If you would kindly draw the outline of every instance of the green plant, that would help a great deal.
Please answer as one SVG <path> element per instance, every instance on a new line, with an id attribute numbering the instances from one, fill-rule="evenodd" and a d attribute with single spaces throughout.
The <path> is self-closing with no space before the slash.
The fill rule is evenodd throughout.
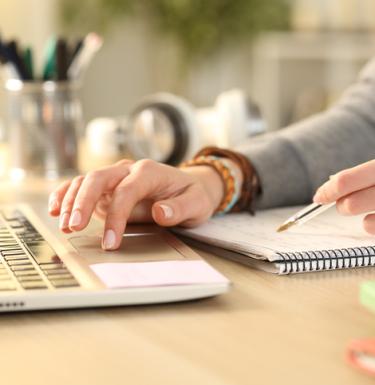
<path id="1" fill-rule="evenodd" d="M 124 16 L 140 16 L 146 18 L 154 29 L 164 34 L 171 36 L 179 43 L 185 60 L 193 60 L 226 44 L 235 44 L 240 40 L 252 38 L 259 32 L 263 30 L 287 28 L 289 23 L 289 0 L 61 0 L 61 13 L 64 26 L 82 33 L 91 29 L 103 32 L 114 20 Z"/>

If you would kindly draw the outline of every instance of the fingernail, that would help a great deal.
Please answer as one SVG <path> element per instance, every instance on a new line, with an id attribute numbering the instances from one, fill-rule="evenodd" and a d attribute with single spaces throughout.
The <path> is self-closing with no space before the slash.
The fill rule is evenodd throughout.
<path id="1" fill-rule="evenodd" d="M 69 217 L 70 217 L 69 213 L 65 212 L 67 213 L 65 213 L 60 217 L 60 221 L 59 225 L 60 229 L 64 229 L 68 228 L 69 222 Z"/>
<path id="2" fill-rule="evenodd" d="M 53 211 L 57 209 L 58 209 L 58 201 L 55 199 L 54 199 L 50 201 L 49 206 L 49 211 Z"/>
<path id="3" fill-rule="evenodd" d="M 164 214 L 164 217 L 167 219 L 169 219 L 173 217 L 173 209 L 169 206 L 161 204 L 160 207 L 162 210 Z"/>
<path id="4" fill-rule="evenodd" d="M 73 212 L 69 222 L 69 227 L 72 227 L 79 226 L 81 222 L 82 218 L 81 214 L 79 210 L 77 210 L 73 211 Z"/>
<path id="5" fill-rule="evenodd" d="M 318 190 L 313 197 L 313 202 L 316 203 L 321 203 L 322 197 L 320 192 Z"/>
<path id="6" fill-rule="evenodd" d="M 116 240 L 116 236 L 114 231 L 112 230 L 107 230 L 105 233 L 105 234 L 103 242 L 104 249 L 108 250 L 114 248 Z"/>

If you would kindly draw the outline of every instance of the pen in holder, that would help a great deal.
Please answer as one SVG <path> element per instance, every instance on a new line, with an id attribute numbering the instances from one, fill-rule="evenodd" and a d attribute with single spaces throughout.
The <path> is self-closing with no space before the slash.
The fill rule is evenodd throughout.
<path id="1" fill-rule="evenodd" d="M 19 179 L 27 175 L 36 175 L 54 179 L 62 176 L 75 174 L 78 170 L 78 136 L 83 125 L 81 104 L 78 94 L 78 87 L 91 60 L 102 45 L 102 38 L 94 33 L 90 33 L 83 39 L 79 39 L 74 47 L 64 38 L 51 37 L 47 44 L 42 74 L 35 73 L 33 62 L 33 52 L 31 47 L 23 47 L 14 40 L 8 41 L 0 40 L 0 61 L 2 74 L 5 79 L 5 86 L 8 102 L 8 109 L 5 133 L 0 131 L 0 149 L 7 159 L 9 171 L 5 173 L 0 169 L 2 175 L 9 173 L 12 179 Z"/>
<path id="2" fill-rule="evenodd" d="M 83 124 L 81 103 L 77 94 L 78 88 L 77 84 L 68 81 L 60 82 L 51 81 L 39 82 L 25 82 L 15 79 L 9 79 L 5 84 L 8 102 L 7 126 L 9 145 L 9 159 L 10 173 L 12 177 L 22 177 L 26 175 L 35 175 L 42 176 L 52 179 L 77 173 L 77 145 L 79 132 Z"/>

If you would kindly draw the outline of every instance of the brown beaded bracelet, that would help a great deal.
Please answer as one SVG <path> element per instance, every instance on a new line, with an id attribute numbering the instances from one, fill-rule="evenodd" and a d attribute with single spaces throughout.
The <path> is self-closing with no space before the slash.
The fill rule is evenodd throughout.
<path id="1" fill-rule="evenodd" d="M 243 182 L 240 196 L 238 201 L 231 210 L 231 212 L 248 211 L 253 214 L 254 213 L 252 205 L 256 196 L 261 193 L 261 187 L 259 183 L 259 179 L 255 169 L 247 157 L 237 152 L 217 147 L 205 147 L 196 154 L 193 159 L 203 156 L 214 156 L 227 158 L 235 162 L 241 169 L 243 176 Z"/>
<path id="2" fill-rule="evenodd" d="M 231 211 L 231 210 L 237 202 L 239 198 L 240 194 L 240 189 L 238 184 L 238 179 L 230 166 L 227 162 L 228 159 L 222 157 L 210 156 L 199 156 L 187 161 L 183 162 L 179 167 L 189 167 L 193 166 L 206 165 L 211 167 L 217 171 L 221 178 L 224 184 L 225 190 L 224 197 L 215 211 L 215 214 L 224 214 Z"/>

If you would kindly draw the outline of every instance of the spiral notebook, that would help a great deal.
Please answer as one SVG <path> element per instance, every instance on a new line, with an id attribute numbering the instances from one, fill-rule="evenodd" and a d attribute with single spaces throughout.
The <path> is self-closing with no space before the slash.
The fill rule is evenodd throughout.
<path id="1" fill-rule="evenodd" d="M 282 222 L 301 208 L 294 207 L 259 211 L 254 217 L 247 213 L 229 214 L 224 216 L 211 218 L 207 223 L 192 229 L 176 228 L 176 232 L 193 240 L 194 245 L 213 252 L 219 255 L 266 271 L 283 274 L 362 267 L 375 266 L 375 237 L 365 233 L 362 227 L 362 217 L 342 217 L 332 208 L 304 225 L 292 228 L 286 232 L 278 233 L 275 231 Z"/>

